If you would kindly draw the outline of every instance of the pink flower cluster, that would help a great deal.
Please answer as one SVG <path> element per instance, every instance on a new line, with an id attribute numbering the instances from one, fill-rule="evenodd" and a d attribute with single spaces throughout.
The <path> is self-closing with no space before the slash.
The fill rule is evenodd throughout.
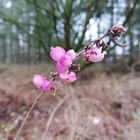
<path id="1" fill-rule="evenodd" d="M 72 49 L 66 52 L 63 47 L 57 46 L 56 47 L 52 47 L 50 52 L 50 56 L 56 63 L 56 64 L 55 68 L 58 76 L 61 81 L 66 81 L 64 82 L 70 83 L 75 82 L 77 79 L 76 73 L 72 71 L 70 71 L 70 67 L 71 67 L 73 63 L 76 58 L 77 55 L 75 51 Z M 88 59 L 88 61 L 94 62 L 98 62 L 104 59 L 105 52 L 102 52 L 102 48 L 93 47 L 87 50 L 82 53 L 82 57 Z M 42 90 L 47 91 L 51 90 L 53 88 L 52 84 L 53 80 L 52 82 L 48 80 L 42 75 L 34 75 L 33 82 L 34 84 L 37 88 Z"/>
<path id="2" fill-rule="evenodd" d="M 99 47 L 93 47 L 91 48 L 90 48 L 86 51 L 83 53 L 83 57 L 88 61 L 94 62 L 98 62 L 103 60 L 105 56 L 106 52 L 107 51 L 103 51 L 102 53 L 102 47 L 98 48 Z"/>
<path id="3" fill-rule="evenodd" d="M 56 71 L 59 75 L 60 80 L 67 81 L 65 82 L 70 82 L 70 83 L 75 81 L 77 78 L 76 79 L 76 74 L 73 72 L 69 71 L 69 69 L 73 63 L 73 62 L 76 57 L 76 52 L 72 49 L 66 52 L 62 47 L 59 46 L 51 48 L 50 55 L 52 59 L 56 62 L 56 67 L 55 65 Z"/>
<path id="4" fill-rule="evenodd" d="M 51 81 L 47 80 L 45 76 L 38 74 L 39 75 L 34 75 L 33 80 L 33 84 L 39 89 L 43 90 L 44 91 L 48 91 L 52 88 L 52 84 Z"/>
<path id="5" fill-rule="evenodd" d="M 63 73 L 67 72 L 69 68 L 72 64 L 74 59 L 76 58 L 76 54 L 74 50 L 70 50 L 66 52 L 62 47 L 59 46 L 51 48 L 50 55 L 53 60 L 56 61 L 56 71 L 59 73 Z"/>
<path id="6" fill-rule="evenodd" d="M 80 68 L 78 64 L 74 64 L 74 62 L 77 58 L 81 57 L 85 60 L 89 62 L 97 62 L 102 61 L 107 53 L 106 50 L 109 46 L 107 45 L 109 44 L 104 42 L 103 38 L 107 37 L 106 36 L 110 38 L 111 41 L 115 44 L 123 47 L 125 45 L 121 45 L 117 43 L 116 43 L 115 39 L 120 36 L 121 32 L 125 32 L 125 28 L 123 26 L 119 25 L 115 25 L 102 37 L 96 40 L 92 41 L 84 46 L 84 48 L 81 52 L 77 53 L 72 49 L 71 49 L 67 51 L 63 48 L 59 46 L 53 47 L 51 48 L 50 53 L 50 57 L 56 62 L 55 67 L 55 73 L 52 74 L 52 76 L 51 80 L 47 80 L 44 75 L 34 75 L 33 80 L 33 84 L 39 89 L 46 91 L 50 91 L 52 89 L 54 92 L 53 82 L 58 76 L 59 80 L 69 83 L 75 82 L 77 80 L 76 71 L 79 71 Z"/>

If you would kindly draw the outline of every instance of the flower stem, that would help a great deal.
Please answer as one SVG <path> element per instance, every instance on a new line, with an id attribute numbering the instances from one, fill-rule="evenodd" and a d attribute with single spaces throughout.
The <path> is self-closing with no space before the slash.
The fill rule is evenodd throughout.
<path id="1" fill-rule="evenodd" d="M 27 120 L 30 114 L 34 108 L 35 106 L 39 101 L 44 92 L 43 90 L 36 98 L 29 110 L 26 115 L 21 125 L 16 134 L 14 138 L 14 140 L 18 140 L 18 138 Z"/>

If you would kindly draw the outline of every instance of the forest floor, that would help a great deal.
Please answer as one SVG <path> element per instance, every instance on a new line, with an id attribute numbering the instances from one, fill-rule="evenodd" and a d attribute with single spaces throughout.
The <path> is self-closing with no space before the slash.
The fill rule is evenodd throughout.
<path id="1" fill-rule="evenodd" d="M 46 140 L 140 140 L 140 77 L 133 74 L 122 74 L 112 73 L 108 74 L 102 71 L 95 71 L 91 69 L 87 69 L 79 74 L 77 82 L 73 85 L 68 85 L 64 83 L 56 82 L 57 91 L 55 96 L 50 93 L 44 94 L 40 101 L 36 106 L 32 112 L 18 140 L 41 140 L 42 135 L 43 136 L 46 125 L 49 125 Z M 12 140 L 17 131 L 18 127 L 20 126 L 24 116 L 39 93 L 39 91 L 33 86 L 32 81 L 33 74 L 45 72 L 46 74 L 50 72 L 52 68 L 47 65 L 34 66 L 14 65 L 0 65 L 0 140 Z M 55 114 L 51 113 L 54 112 Z"/>

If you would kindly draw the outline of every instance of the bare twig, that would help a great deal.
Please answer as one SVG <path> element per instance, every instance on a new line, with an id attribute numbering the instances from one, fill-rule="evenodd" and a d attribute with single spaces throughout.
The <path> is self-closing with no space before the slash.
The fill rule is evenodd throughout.
<path id="1" fill-rule="evenodd" d="M 43 90 L 36 98 L 29 110 L 26 115 L 21 125 L 16 134 L 14 138 L 14 140 L 20 140 L 18 138 L 27 120 L 30 114 L 34 108 L 35 106 L 39 101 L 44 92 Z"/>
<path id="2" fill-rule="evenodd" d="M 115 41 L 116 40 L 111 39 L 112 42 L 116 45 L 122 47 L 126 47 L 128 45 L 124 44 L 120 44 Z"/>

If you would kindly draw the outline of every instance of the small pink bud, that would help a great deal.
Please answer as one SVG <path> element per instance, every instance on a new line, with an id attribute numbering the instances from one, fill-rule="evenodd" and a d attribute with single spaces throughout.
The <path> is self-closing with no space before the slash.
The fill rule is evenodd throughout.
<path id="1" fill-rule="evenodd" d="M 56 62 L 60 60 L 62 56 L 66 53 L 64 49 L 61 47 L 58 46 L 53 48 L 52 46 L 50 53 L 51 58 L 55 61 L 56 61 Z"/>
<path id="2" fill-rule="evenodd" d="M 66 80 L 68 79 L 68 72 L 64 72 L 66 73 L 60 73 L 59 76 L 60 79 L 65 81 Z"/>
<path id="3" fill-rule="evenodd" d="M 33 79 L 33 83 L 37 88 L 41 89 L 44 84 L 44 76 L 40 75 L 34 75 Z"/>
<path id="4" fill-rule="evenodd" d="M 52 85 L 50 81 L 46 80 L 47 79 L 43 76 L 41 75 L 34 75 L 33 80 L 33 84 L 39 89 L 41 89 L 45 91 L 49 91 L 51 89 Z"/>
<path id="5" fill-rule="evenodd" d="M 68 71 L 65 73 L 60 73 L 59 76 L 60 79 L 69 83 L 71 83 L 77 80 L 76 74 L 73 72 L 68 72 Z"/>
<path id="6" fill-rule="evenodd" d="M 57 62 L 56 67 L 56 71 L 59 73 L 65 73 L 69 68 L 70 67 L 64 66 L 59 62 Z"/>
<path id="7" fill-rule="evenodd" d="M 113 30 L 121 32 L 125 32 L 127 30 L 121 25 L 116 25 L 112 26 L 111 30 Z"/>
<path id="8" fill-rule="evenodd" d="M 76 74 L 74 72 L 70 72 L 69 77 L 68 83 L 69 82 L 71 83 L 77 80 Z"/>
<path id="9" fill-rule="evenodd" d="M 66 54 L 70 56 L 73 61 L 76 57 L 76 52 L 72 49 L 66 52 Z"/>
<path id="10" fill-rule="evenodd" d="M 52 83 L 48 80 L 44 80 L 44 85 L 43 83 L 42 89 L 45 91 L 49 91 L 52 87 Z"/>
<path id="11" fill-rule="evenodd" d="M 62 56 L 59 62 L 62 63 L 60 64 L 66 67 L 68 67 L 72 64 L 72 60 L 71 56 L 67 55 L 63 55 L 65 56 Z"/>
<path id="12" fill-rule="evenodd" d="M 102 52 L 102 48 L 96 48 L 98 47 L 94 48 L 91 48 L 91 54 L 89 56 L 89 61 L 94 62 L 98 62 L 104 59 L 105 54 L 106 53 Z"/>

